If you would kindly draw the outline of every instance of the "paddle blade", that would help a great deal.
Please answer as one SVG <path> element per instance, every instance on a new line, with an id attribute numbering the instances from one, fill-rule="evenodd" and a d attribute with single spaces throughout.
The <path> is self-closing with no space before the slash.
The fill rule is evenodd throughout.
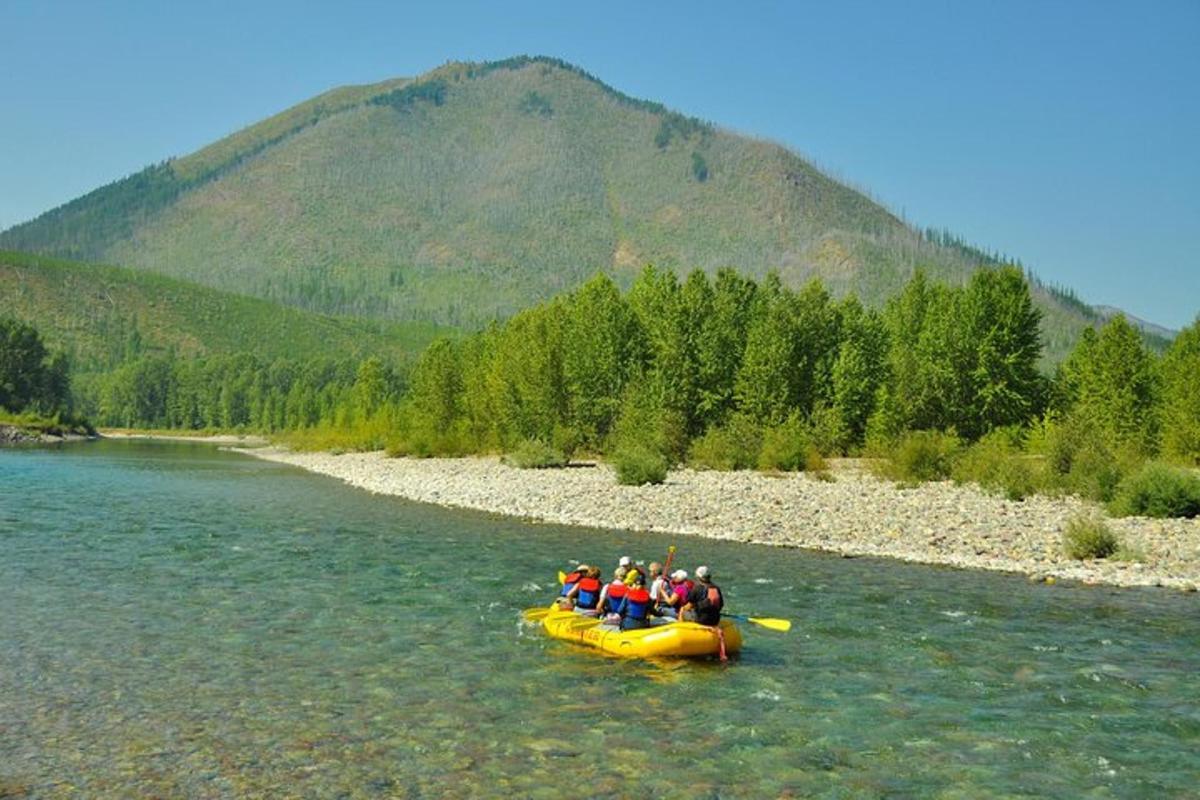
<path id="1" fill-rule="evenodd" d="M 565 584 L 565 580 L 566 576 L 565 572 L 560 570 L 558 573 L 558 581 L 560 584 Z"/>
<path id="2" fill-rule="evenodd" d="M 553 610 L 550 608 L 532 608 L 523 611 L 523 617 L 526 621 L 533 622 L 541 621 Z"/>
<path id="3" fill-rule="evenodd" d="M 747 621 L 753 624 L 773 630 L 784 632 L 790 630 L 792 624 L 790 620 L 777 618 L 766 618 L 746 617 Z"/>

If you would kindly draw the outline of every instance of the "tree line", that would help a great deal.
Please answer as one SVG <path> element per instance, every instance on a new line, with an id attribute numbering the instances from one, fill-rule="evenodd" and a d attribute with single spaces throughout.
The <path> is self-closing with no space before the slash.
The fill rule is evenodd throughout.
<path id="1" fill-rule="evenodd" d="M 383 404 L 397 401 L 403 385 L 397 371 L 377 358 L 368 358 L 357 365 L 345 361 L 276 359 L 267 361 L 248 354 L 185 359 L 169 354 L 140 356 L 107 373 L 78 377 L 77 386 L 81 410 L 98 425 L 129 428 L 246 430 L 267 433 L 302 430 L 323 425 L 351 428 L 376 413 Z"/>
<path id="2" fill-rule="evenodd" d="M 624 295 L 605 275 L 598 275 L 574 292 L 525 311 L 467 339 L 436 341 L 418 361 L 397 415 L 396 450 L 451 453 L 510 450 L 532 439 L 560 449 L 609 453 L 631 442 L 650 447 L 676 462 L 723 447 L 750 450 L 737 464 L 755 466 L 755 448 L 780 439 L 799 438 L 827 455 L 885 449 L 907 431 L 936 429 L 972 443 L 1000 430 L 1016 435 L 1046 425 L 1083 430 L 1112 448 L 1146 457 L 1161 453 L 1190 462 L 1200 461 L 1200 325 L 1184 331 L 1161 360 L 1147 349 L 1139 332 L 1121 316 L 1086 334 L 1052 377 L 1040 372 L 1039 313 L 1022 270 L 1012 266 L 977 270 L 963 287 L 930 283 L 920 271 L 880 311 L 864 308 L 853 296 L 835 301 L 817 280 L 793 292 L 772 275 L 759 283 L 726 269 L 711 279 L 699 270 L 682 280 L 650 266 Z"/>
<path id="3" fill-rule="evenodd" d="M 315 446 L 370 447 L 423 455 L 513 451 L 533 441 L 565 456 L 578 451 L 610 455 L 625 447 L 644 448 L 672 463 L 691 461 L 701 466 L 798 468 L 810 451 L 826 455 L 886 451 L 909 431 L 941 431 L 968 443 L 1002 435 L 1014 441 L 1055 437 L 1097 461 L 1165 457 L 1200 464 L 1200 321 L 1183 331 L 1161 358 L 1148 350 L 1139 332 L 1121 317 L 1086 332 L 1053 376 L 1040 372 L 1040 317 L 1019 267 L 981 268 L 961 287 L 930 282 L 920 271 L 880 310 L 866 308 L 852 296 L 836 301 L 818 280 L 792 291 L 773 274 L 759 283 L 727 268 L 711 276 L 696 270 L 684 279 L 649 266 L 624 294 L 606 275 L 598 274 L 581 287 L 466 337 L 438 339 L 407 373 L 372 357 L 360 363 L 279 359 L 269 362 L 247 354 L 194 359 L 142 354 L 110 372 L 76 377 L 74 405 L 98 424 L 127 427 L 307 432 Z M 47 353 L 31 327 L 5 322 L 0 405 L 70 408 L 65 359 Z"/>

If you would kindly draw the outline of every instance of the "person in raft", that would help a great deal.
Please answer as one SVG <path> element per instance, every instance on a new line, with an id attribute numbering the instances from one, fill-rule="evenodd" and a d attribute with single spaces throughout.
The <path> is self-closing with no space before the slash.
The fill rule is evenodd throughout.
<path id="1" fill-rule="evenodd" d="M 711 579 L 711 572 L 707 566 L 698 566 L 695 572 L 697 580 L 679 611 L 679 619 L 715 627 L 719 623 L 724 600 L 722 591 Z"/>
<path id="2" fill-rule="evenodd" d="M 624 631 L 644 628 L 649 626 L 649 618 L 652 604 L 650 595 L 645 586 L 645 576 L 635 571 L 630 572 L 632 583 L 626 592 L 621 611 L 620 629 Z"/>
<path id="3" fill-rule="evenodd" d="M 670 577 L 670 583 L 664 586 L 659 605 L 660 616 L 677 618 L 680 610 L 685 603 L 691 588 L 691 583 L 688 579 L 688 573 L 684 570 L 675 570 Z"/>
<path id="4" fill-rule="evenodd" d="M 565 598 L 578 582 L 581 578 L 585 577 L 589 569 L 588 565 L 580 563 L 576 568 L 565 574 L 560 592 L 560 598 Z"/>
<path id="5" fill-rule="evenodd" d="M 626 581 L 628 584 L 628 571 L 635 571 L 644 577 L 646 576 L 646 571 L 640 562 L 634 562 L 629 556 L 623 556 L 619 562 L 619 567 L 623 568 L 626 572 Z"/>
<path id="6" fill-rule="evenodd" d="M 591 615 L 595 615 L 600 596 L 601 586 L 599 579 L 601 570 L 597 567 L 590 567 L 584 576 L 578 580 L 560 601 L 560 607 L 567 609 L 573 609 L 580 613 Z"/>
<path id="7" fill-rule="evenodd" d="M 635 571 L 631 570 L 626 566 L 619 566 L 614 573 L 613 580 L 602 588 L 597 610 L 601 616 L 612 614 L 620 614 L 628 589 L 625 579 L 628 574 Z"/>

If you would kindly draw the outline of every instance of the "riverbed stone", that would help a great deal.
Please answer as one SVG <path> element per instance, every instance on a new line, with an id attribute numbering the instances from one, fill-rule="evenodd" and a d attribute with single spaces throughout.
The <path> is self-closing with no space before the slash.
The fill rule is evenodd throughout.
<path id="1" fill-rule="evenodd" d="M 603 463 L 587 469 L 523 470 L 505 465 L 497 457 L 390 459 L 382 453 L 296 453 L 278 448 L 254 448 L 245 453 L 330 475 L 369 492 L 517 517 L 531 521 L 673 533 L 780 546 L 812 548 L 850 556 L 881 556 L 916 562 L 1024 573 L 1046 583 L 1064 579 L 1123 585 L 1161 585 L 1186 590 L 1200 584 L 1200 520 L 1105 519 L 1118 537 L 1144 555 L 1139 563 L 1070 560 L 1062 550 L 1062 533 L 1068 520 L 1081 513 L 1103 516 L 1103 508 L 1073 497 L 1032 496 L 1019 503 L 947 481 L 904 487 L 879 479 L 850 461 L 838 462 L 836 481 L 813 480 L 802 474 L 673 470 L 664 486 L 624 487 L 617 484 L 612 469 Z"/>

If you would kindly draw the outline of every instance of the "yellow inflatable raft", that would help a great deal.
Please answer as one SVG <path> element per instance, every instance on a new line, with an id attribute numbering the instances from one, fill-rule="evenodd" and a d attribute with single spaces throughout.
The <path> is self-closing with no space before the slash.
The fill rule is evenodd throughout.
<path id="1" fill-rule="evenodd" d="M 736 625 L 728 619 L 722 619 L 718 628 L 688 622 L 662 621 L 647 628 L 622 632 L 614 626 L 601 624 L 599 619 L 574 612 L 552 609 L 545 613 L 542 623 L 547 633 L 555 638 L 595 648 L 607 654 L 620 657 L 645 658 L 714 656 L 720 654 L 721 638 L 727 655 L 737 652 L 741 645 L 741 635 Z"/>

